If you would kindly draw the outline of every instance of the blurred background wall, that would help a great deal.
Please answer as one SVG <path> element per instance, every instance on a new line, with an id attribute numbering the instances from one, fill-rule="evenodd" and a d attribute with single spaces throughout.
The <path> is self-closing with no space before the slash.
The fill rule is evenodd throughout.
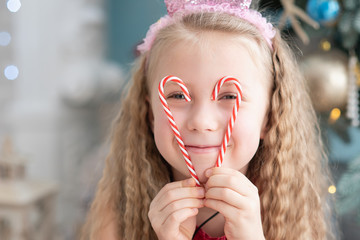
<path id="1" fill-rule="evenodd" d="M 149 25 L 165 13 L 165 8 L 161 0 L 149 1 L 83 0 L 66 1 L 56 0 L 52 1 L 40 0 L 29 1 L 9 0 L 0 0 L 0 146 L 3 146 L 0 161 L 24 160 L 26 169 L 25 178 L 13 179 L 0 178 L 0 189 L 5 197 L 18 194 L 28 188 L 26 205 L 33 201 L 37 203 L 30 206 L 44 205 L 40 200 L 45 193 L 38 190 L 40 183 L 51 183 L 56 194 L 54 225 L 51 236 L 55 239 L 75 239 L 82 223 L 101 173 L 108 146 L 106 141 L 112 120 L 117 112 L 121 89 L 126 82 L 127 73 L 135 56 L 135 47 L 143 38 Z M 14 223 L 2 216 L 0 207 L 0 239 L 4 239 L 6 231 Z M 38 211 L 32 210 L 29 215 L 35 215 L 27 219 L 27 224 L 32 225 L 41 222 Z M 2 199 L 0 190 L 0 206 L 5 204 L 9 208 L 8 199 Z M 25 205 L 17 198 L 12 198 L 16 206 Z M 31 231 L 27 230 L 25 239 L 31 239 Z M 20 190 L 12 192 L 12 188 Z M 30 184 L 21 184 L 25 181 Z"/>
<path id="2" fill-rule="evenodd" d="M 99 0 L 48 1 L 44 0 L 23 1 L 15 0 L 0 0 L 0 147 L 0 162 L 9 159 L 25 160 L 26 172 L 25 177 L 11 180 L 0 177 L 0 185 L 7 189 L 6 196 L 20 192 L 11 192 L 9 187 L 37 186 L 41 183 L 48 183 L 55 198 L 54 211 L 54 227 L 46 239 L 75 239 L 93 196 L 97 182 L 100 177 L 107 150 L 107 139 L 112 120 L 118 111 L 121 90 L 128 78 L 131 63 L 136 55 L 135 47 L 144 37 L 149 26 L 167 12 L 161 0 L 139 0 L 135 1 Z M 357 58 L 359 54 L 359 24 L 350 19 L 360 19 L 360 3 L 347 1 L 325 0 L 298 0 L 297 6 L 320 23 L 320 29 L 316 30 L 300 19 L 301 26 L 309 38 L 309 44 L 304 44 L 289 22 L 284 25 L 284 33 L 298 46 L 297 53 L 310 87 L 310 92 L 320 119 L 325 142 L 328 149 L 331 167 L 335 180 L 335 186 L 329 186 L 329 194 L 334 194 L 338 201 L 339 223 L 342 233 L 340 239 L 359 239 L 360 220 L 360 187 L 356 187 L 360 178 L 360 129 L 346 113 L 353 106 L 358 105 L 353 94 L 358 92 L 360 73 Z M 267 7 L 267 12 L 275 20 L 281 16 L 283 10 L 281 1 L 259 1 L 261 7 Z M 34 225 L 42 219 L 39 214 L 46 204 L 39 200 L 35 205 L 37 210 L 32 211 L 29 223 Z M 1 218 L 1 195 L 0 191 L 0 240 L 10 224 Z M 37 185 L 18 185 L 23 182 L 36 182 Z M 29 202 L 40 199 L 40 194 L 35 198 L 29 198 Z M 351 94 L 350 87 L 357 87 Z M 347 33 L 349 28 L 354 35 Z"/>

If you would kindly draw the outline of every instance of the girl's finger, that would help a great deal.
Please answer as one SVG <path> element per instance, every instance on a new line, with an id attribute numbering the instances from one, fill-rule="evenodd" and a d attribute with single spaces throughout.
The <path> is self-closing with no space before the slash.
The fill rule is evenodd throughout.
<path id="1" fill-rule="evenodd" d="M 170 203 L 177 200 L 187 198 L 203 198 L 204 196 L 204 190 L 203 188 L 195 187 L 195 181 L 192 179 L 188 179 L 188 181 L 186 180 L 170 183 L 164 186 L 156 196 L 153 200 L 150 206 L 150 208 L 156 208 L 159 212 L 163 209 Z"/>
<path id="2" fill-rule="evenodd" d="M 159 205 L 157 209 L 161 211 L 173 202 L 183 199 L 190 199 L 188 198 L 196 199 L 200 199 L 204 198 L 205 194 L 205 192 L 204 188 L 196 187 L 187 187 L 189 188 L 185 188 L 173 189 L 163 194 L 159 200 Z"/>
<path id="3" fill-rule="evenodd" d="M 196 209 L 200 208 L 204 206 L 203 201 L 203 199 L 180 199 L 182 200 L 175 201 L 170 204 L 163 209 L 160 214 L 162 220 L 162 224 L 164 224 L 166 220 L 170 215 L 179 210 L 187 208 L 191 209 L 196 208 Z"/>
<path id="4" fill-rule="evenodd" d="M 220 167 L 216 167 L 214 168 L 208 169 L 208 171 L 206 173 L 207 177 L 211 176 L 212 175 L 227 175 L 236 176 L 242 179 L 243 183 L 248 184 L 246 185 L 252 186 L 253 184 L 244 174 L 237 170 L 230 168 Z"/>
<path id="5" fill-rule="evenodd" d="M 225 187 L 230 188 L 235 191 L 245 196 L 249 195 L 258 194 L 258 190 L 256 186 L 244 175 L 241 173 L 235 170 L 231 169 L 225 169 L 225 171 L 220 171 L 219 169 L 221 168 L 213 168 L 216 169 L 209 177 L 209 178 L 206 184 L 205 183 L 205 188 L 208 189 L 212 187 Z"/>
<path id="6" fill-rule="evenodd" d="M 247 207 L 246 203 L 248 202 L 248 198 L 245 197 L 239 194 L 233 190 L 229 188 L 217 187 L 213 187 L 215 188 L 211 188 L 206 192 L 205 197 L 206 200 L 212 199 L 213 200 L 217 200 L 225 202 L 230 205 L 236 208 L 243 209 Z"/>
<path id="7" fill-rule="evenodd" d="M 180 181 L 172 182 L 171 182 L 165 185 L 159 192 L 154 199 L 154 200 L 160 197 L 165 193 L 171 190 L 186 187 L 192 187 L 196 186 L 195 180 L 191 178 Z"/>
<path id="8" fill-rule="evenodd" d="M 181 223 L 185 221 L 187 219 L 198 214 L 198 209 L 196 208 L 185 208 L 176 211 L 172 213 L 166 218 L 163 226 L 164 228 L 169 230 L 170 231 L 178 231 Z"/>
<path id="9" fill-rule="evenodd" d="M 223 215 L 225 219 L 235 219 L 239 216 L 240 212 L 240 210 L 235 207 L 232 206 L 223 201 L 214 199 L 205 199 L 204 202 L 204 206 L 212 209 L 216 211 L 217 211 Z"/>

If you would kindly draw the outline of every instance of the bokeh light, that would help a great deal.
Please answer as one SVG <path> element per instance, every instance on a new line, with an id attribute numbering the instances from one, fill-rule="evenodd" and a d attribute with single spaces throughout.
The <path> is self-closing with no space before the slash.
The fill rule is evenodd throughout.
<path id="1" fill-rule="evenodd" d="M 334 185 L 330 185 L 332 186 L 329 186 L 328 191 L 330 194 L 335 194 L 336 192 L 336 187 Z"/>
<path id="2" fill-rule="evenodd" d="M 0 46 L 5 46 L 9 45 L 9 44 L 11 40 L 11 35 L 7 32 L 0 32 Z"/>
<path id="3" fill-rule="evenodd" d="M 14 80 L 18 77 L 19 73 L 19 71 L 17 67 L 13 65 L 10 65 L 5 68 L 4 73 L 5 77 L 9 80 Z"/>
<path id="4" fill-rule="evenodd" d="M 329 121 L 332 125 L 334 123 L 340 118 L 341 114 L 341 110 L 338 108 L 333 108 L 330 113 L 329 120 Z"/>
<path id="5" fill-rule="evenodd" d="M 7 3 L 7 7 L 10 12 L 14 12 L 14 13 L 18 11 L 20 9 L 21 5 L 21 4 L 20 0 L 8 0 Z"/>
<path id="6" fill-rule="evenodd" d="M 322 40 L 320 43 L 320 48 L 324 51 L 330 51 L 331 49 L 331 43 L 327 40 Z"/>

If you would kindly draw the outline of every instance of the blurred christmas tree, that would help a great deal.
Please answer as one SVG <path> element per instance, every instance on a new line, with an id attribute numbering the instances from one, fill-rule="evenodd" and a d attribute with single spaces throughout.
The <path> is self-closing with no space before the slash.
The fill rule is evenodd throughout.
<path id="1" fill-rule="evenodd" d="M 329 186 L 329 193 L 336 194 L 336 207 L 339 212 L 341 221 L 340 225 L 343 233 L 342 240 L 359 239 L 360 233 L 360 130 L 359 112 L 360 67 L 359 61 L 360 55 L 360 0 L 261 0 L 260 5 L 283 31 L 289 40 L 294 42 L 295 50 L 300 49 L 300 63 L 305 77 L 309 86 L 309 93 L 315 108 L 320 117 L 322 130 L 329 152 L 330 164 L 335 178 L 336 186 Z"/>
<path id="2" fill-rule="evenodd" d="M 345 51 L 355 51 L 358 57 L 360 57 L 360 0 L 284 0 L 274 0 L 270 1 L 266 0 L 262 0 L 260 3 L 260 8 L 268 9 L 273 14 L 275 13 L 280 15 L 278 23 L 280 28 L 289 27 L 289 30 L 294 32 L 305 44 L 313 44 L 313 41 L 308 41 L 307 38 L 319 37 L 330 38 L 334 41 L 335 45 L 334 47 L 339 48 Z"/>
<path id="3" fill-rule="evenodd" d="M 313 79 L 307 79 L 310 85 L 310 89 L 319 88 L 310 93 L 315 104 L 320 103 L 328 103 L 324 108 L 324 104 L 319 108 L 315 105 L 316 110 L 321 113 L 325 112 L 329 113 L 335 108 L 348 111 L 346 115 L 352 126 L 360 126 L 359 115 L 359 108 L 360 65 L 358 60 L 360 56 L 360 0 L 345 0 L 341 1 L 335 0 L 275 0 L 271 2 L 267 1 L 261 1 L 260 6 L 271 11 L 271 15 L 277 15 L 278 20 L 277 23 L 279 28 L 291 33 L 299 38 L 303 44 L 299 44 L 304 55 L 302 60 L 305 66 L 304 71 L 305 76 Z M 305 65 L 310 65 L 309 62 L 319 64 L 318 68 L 307 69 Z M 338 80 L 335 79 L 335 74 Z"/>
<path id="4" fill-rule="evenodd" d="M 343 6 L 343 10 L 337 25 L 337 29 L 341 36 L 340 41 L 343 47 L 348 50 L 357 50 L 358 58 L 360 53 L 359 48 L 360 41 L 359 43 L 360 25 L 360 0 L 344 0 L 342 6 Z"/>
<path id="5" fill-rule="evenodd" d="M 350 162 L 347 169 L 338 182 L 338 197 L 339 201 L 338 208 L 340 214 L 346 214 L 354 210 L 357 217 L 357 222 L 360 223 L 360 183 L 360 156 L 358 158 Z"/>

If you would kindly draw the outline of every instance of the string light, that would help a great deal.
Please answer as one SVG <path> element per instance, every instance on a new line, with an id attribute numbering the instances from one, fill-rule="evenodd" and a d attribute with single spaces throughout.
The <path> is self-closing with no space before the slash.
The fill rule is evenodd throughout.
<path id="1" fill-rule="evenodd" d="M 9 45 L 9 44 L 11 40 L 11 35 L 7 32 L 0 32 L 0 46 L 5 46 Z"/>
<path id="2" fill-rule="evenodd" d="M 330 113 L 329 119 L 329 123 L 332 124 L 334 123 L 340 118 L 341 114 L 341 110 L 338 108 L 334 108 Z"/>
<path id="3" fill-rule="evenodd" d="M 355 53 L 351 52 L 348 65 L 349 74 L 348 91 L 347 115 L 347 116 L 350 120 L 350 124 L 355 127 L 356 127 L 360 126 L 359 103 L 359 96 L 357 82 L 358 81 L 357 76 L 357 66 L 359 62 Z"/>
<path id="4" fill-rule="evenodd" d="M 17 67 L 13 65 L 10 65 L 5 68 L 4 73 L 5 77 L 9 80 L 14 80 L 18 77 L 19 73 L 19 71 Z"/>
<path id="5" fill-rule="evenodd" d="M 336 187 L 334 185 L 330 185 L 332 186 L 329 186 L 328 191 L 330 194 L 335 194 L 336 192 Z"/>
<path id="6" fill-rule="evenodd" d="M 17 79 L 19 74 L 19 70 L 17 66 L 13 65 L 8 65 L 4 70 L 4 74 L 5 78 L 9 80 L 13 80 Z M 9 11 L 14 13 L 18 12 L 21 7 L 21 4 L 20 0 L 7 0 L 7 7 Z M 7 32 L 0 32 L 0 46 L 6 46 L 10 44 L 11 40 L 11 35 Z"/>
<path id="7" fill-rule="evenodd" d="M 357 63 L 354 70 L 357 81 L 356 79 L 356 84 L 359 88 L 360 86 L 360 64 L 358 61 Z"/>
<path id="8" fill-rule="evenodd" d="M 18 11 L 20 9 L 21 5 L 21 4 L 20 0 L 8 0 L 7 3 L 7 7 L 10 12 L 14 12 L 14 13 Z"/>

